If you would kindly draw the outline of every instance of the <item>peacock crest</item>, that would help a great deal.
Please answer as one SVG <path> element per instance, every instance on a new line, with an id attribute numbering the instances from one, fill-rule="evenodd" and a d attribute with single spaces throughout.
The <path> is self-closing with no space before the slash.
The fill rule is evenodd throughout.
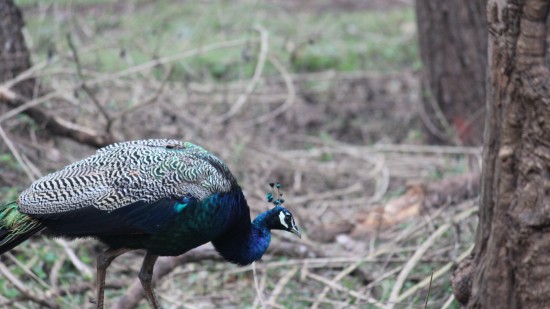
<path id="1" fill-rule="evenodd" d="M 286 201 L 281 197 L 283 197 L 283 193 L 281 191 L 281 184 L 278 182 L 274 183 L 270 183 L 269 186 L 270 186 L 272 190 L 266 194 L 266 198 L 268 202 L 273 204 L 275 206 L 273 207 L 281 206 Z M 277 192 L 274 192 L 276 188 Z"/>

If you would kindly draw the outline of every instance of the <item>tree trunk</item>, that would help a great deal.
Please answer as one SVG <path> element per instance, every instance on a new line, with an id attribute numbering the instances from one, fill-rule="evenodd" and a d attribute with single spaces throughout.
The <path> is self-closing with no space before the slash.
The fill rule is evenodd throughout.
<path id="1" fill-rule="evenodd" d="M 460 0 L 416 0 L 416 9 L 420 54 L 423 63 L 422 78 L 422 85 L 424 98 L 420 113 L 431 143 L 450 143 L 470 145 L 482 145 L 485 93 L 487 39 L 485 5 L 486 0 L 472 0 L 468 1 Z"/>
<path id="2" fill-rule="evenodd" d="M 482 186 L 478 232 L 473 257 L 467 260 L 458 268 L 453 281 L 455 296 L 470 308 L 548 308 L 550 301 L 550 210 L 550 76 L 546 46 L 549 34 L 547 23 L 549 12 L 550 0 L 489 0 L 487 5 L 489 32 L 489 75 Z"/>
<path id="3" fill-rule="evenodd" d="M 31 65 L 29 52 L 25 44 L 24 38 L 22 34 L 22 29 L 25 25 L 20 11 L 11 0 L 0 0 L 0 83 L 10 80 L 24 71 L 28 69 Z M 28 81 L 17 85 L 17 92 L 31 98 L 32 92 L 32 87 L 33 81 Z"/>

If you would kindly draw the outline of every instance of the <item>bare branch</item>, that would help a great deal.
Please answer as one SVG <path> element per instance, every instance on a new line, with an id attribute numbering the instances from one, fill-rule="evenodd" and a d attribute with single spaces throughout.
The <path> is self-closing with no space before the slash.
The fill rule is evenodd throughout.
<path id="1" fill-rule="evenodd" d="M 96 97 L 95 95 L 87 85 L 84 76 L 82 72 L 82 67 L 78 53 L 71 36 L 68 32 L 67 39 L 68 45 L 72 52 L 76 67 L 78 76 L 80 80 L 80 86 L 92 101 L 96 107 L 104 117 L 107 123 L 105 130 L 109 134 L 112 124 L 112 120 L 110 116 Z"/>
<path id="2" fill-rule="evenodd" d="M 11 141 L 7 136 L 1 126 L 0 129 L 0 136 L 4 141 L 12 153 L 12 154 L 17 161 L 18 162 L 25 172 L 29 180 L 33 181 L 35 180 L 35 176 L 32 172 L 30 168 L 25 163 L 21 157 L 19 153 Z"/>
<path id="3" fill-rule="evenodd" d="M 160 86 L 153 95 L 143 101 L 143 102 L 130 106 L 115 114 L 112 118 L 114 120 L 134 112 L 142 108 L 153 104 L 157 102 L 160 95 L 163 91 L 173 71 L 173 66 L 170 66 L 167 71 L 162 81 Z"/>
<path id="4" fill-rule="evenodd" d="M 5 89 L 0 89 L 0 99 L 12 98 L 12 100 L 5 100 L 11 105 L 16 107 L 0 117 L 0 123 L 22 112 L 26 113 L 40 125 L 42 125 L 53 133 L 62 136 L 68 137 L 83 144 L 98 147 L 102 147 L 111 144 L 115 141 L 114 137 L 110 134 L 106 133 L 100 133 L 88 128 L 75 124 L 55 115 L 48 111 L 41 109 L 36 106 L 49 100 L 57 96 L 57 92 L 51 92 L 41 97 L 32 100 L 28 100 L 18 95 L 14 95 Z"/>
<path id="5" fill-rule="evenodd" d="M 10 271 L 4 264 L 0 262 L 0 273 L 9 280 L 9 282 L 28 299 L 48 308 L 57 308 L 57 305 L 49 299 L 47 299 L 43 294 L 37 294 L 31 290 L 13 274 Z"/>
<path id="6" fill-rule="evenodd" d="M 256 66 L 254 74 L 252 78 L 246 87 L 245 92 L 240 95 L 235 103 L 231 107 L 229 111 L 214 122 L 218 123 L 222 123 L 228 120 L 237 114 L 247 102 L 249 97 L 253 92 L 257 86 L 261 79 L 265 63 L 269 49 L 268 32 L 266 29 L 259 25 L 258 25 L 253 28 L 260 33 L 261 39 L 261 47 Z"/>
<path id="7" fill-rule="evenodd" d="M 294 103 L 296 99 L 296 91 L 292 77 L 288 71 L 274 56 L 270 56 L 269 59 L 270 63 L 279 71 L 282 76 L 286 86 L 287 90 L 287 97 L 282 105 L 278 107 L 272 111 L 268 113 L 263 115 L 252 121 L 243 123 L 246 126 L 252 126 L 266 122 L 278 116 L 283 113 L 291 107 Z"/>

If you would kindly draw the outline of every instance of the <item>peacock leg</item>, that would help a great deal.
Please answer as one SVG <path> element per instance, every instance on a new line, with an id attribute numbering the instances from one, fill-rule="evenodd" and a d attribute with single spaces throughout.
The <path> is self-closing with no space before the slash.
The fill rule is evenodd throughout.
<path id="1" fill-rule="evenodd" d="M 159 255 L 154 255 L 147 252 L 145 257 L 140 271 L 138 276 L 140 280 L 146 296 L 148 300 L 154 309 L 160 309 L 159 305 L 152 286 L 152 281 L 153 271 L 154 265 Z"/>
<path id="2" fill-rule="evenodd" d="M 106 271 L 108 267 L 115 258 L 122 254 L 132 250 L 127 248 L 110 248 L 98 256 L 97 261 L 97 276 L 96 280 L 97 296 L 96 302 L 97 306 L 97 309 L 103 309 L 104 305 L 104 293 L 105 283 Z"/>

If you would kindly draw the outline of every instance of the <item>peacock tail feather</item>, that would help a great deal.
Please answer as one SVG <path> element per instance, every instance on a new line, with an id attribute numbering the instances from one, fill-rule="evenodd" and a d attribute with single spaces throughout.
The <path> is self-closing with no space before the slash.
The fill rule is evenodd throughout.
<path id="1" fill-rule="evenodd" d="M 44 228 L 42 224 L 38 221 L 19 211 L 17 202 L 16 201 L 0 206 L 0 254 L 1 254 L 13 248 L 37 232 Z"/>

